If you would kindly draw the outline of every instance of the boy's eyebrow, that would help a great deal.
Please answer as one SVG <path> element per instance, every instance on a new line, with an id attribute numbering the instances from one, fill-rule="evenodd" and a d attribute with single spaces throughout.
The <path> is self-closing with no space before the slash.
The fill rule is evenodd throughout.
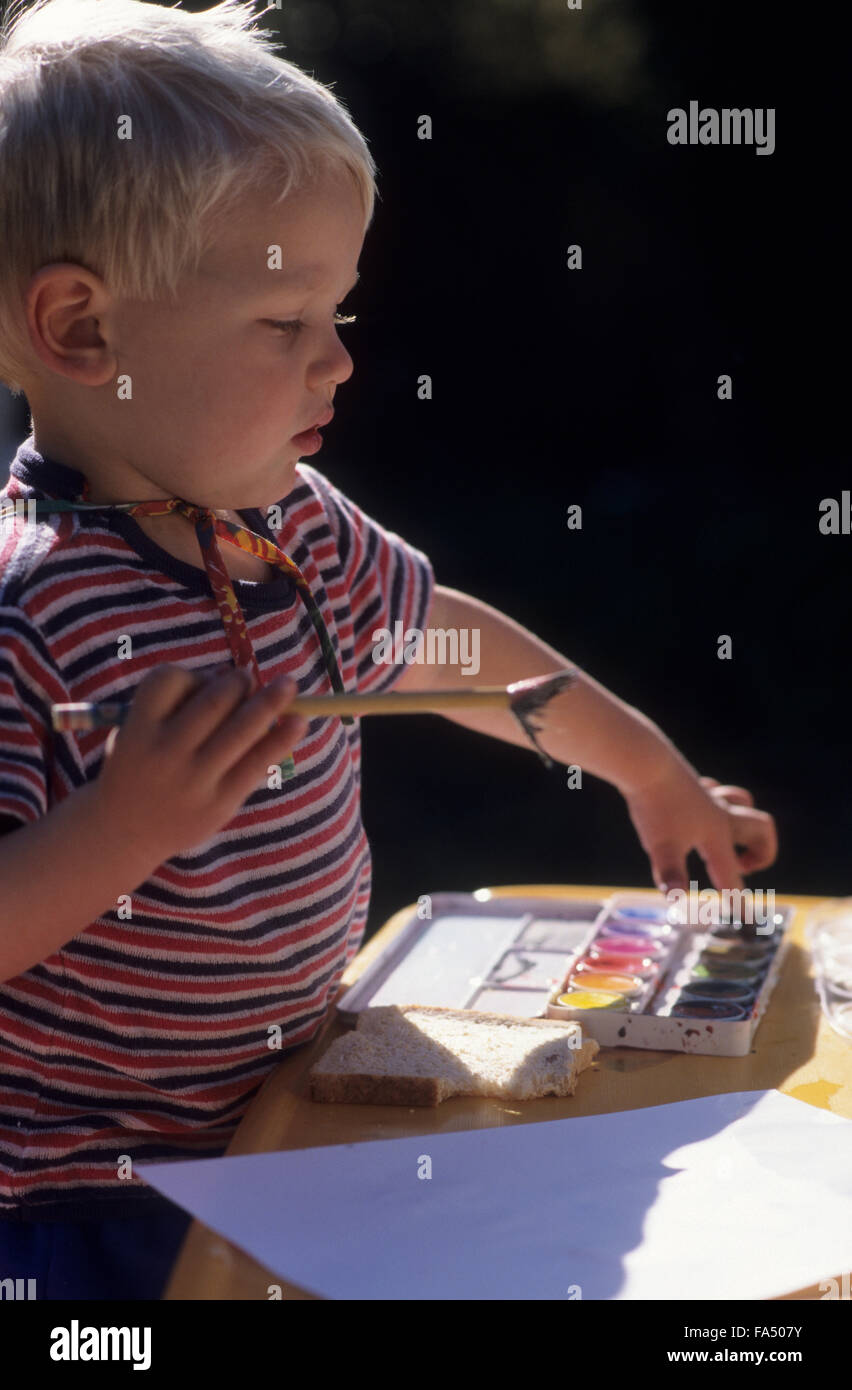
<path id="1" fill-rule="evenodd" d="M 326 267 L 315 265 L 286 269 L 276 272 L 276 289 L 283 283 L 293 287 L 312 288 L 316 280 L 324 271 Z M 360 279 L 360 274 L 356 271 L 354 280 L 345 292 L 349 293 L 357 285 Z"/>

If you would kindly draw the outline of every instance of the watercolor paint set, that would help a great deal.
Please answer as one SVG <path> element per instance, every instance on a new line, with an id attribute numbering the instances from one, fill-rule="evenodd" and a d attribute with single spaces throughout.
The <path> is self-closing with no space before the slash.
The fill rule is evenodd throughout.
<path id="1" fill-rule="evenodd" d="M 776 904 L 765 922 L 727 924 L 709 912 L 702 912 L 701 926 L 688 924 L 683 910 L 671 906 L 660 892 L 616 893 L 605 899 L 499 897 L 481 889 L 475 894 L 441 893 L 424 899 L 431 915 L 423 917 L 419 908 L 337 1004 L 343 1021 L 355 1024 L 362 1008 L 391 1004 L 417 1004 L 500 1013 L 523 1018 L 548 1017 L 581 1021 L 584 1034 L 605 1045 L 735 1056 L 747 1053 L 779 973 L 789 939 L 794 908 Z"/>
<path id="2" fill-rule="evenodd" d="M 614 894 L 604 906 L 594 930 L 570 968 L 562 987 L 554 989 L 546 1009 L 549 1017 L 581 1021 L 585 1034 L 606 1045 L 736 1056 L 747 1053 L 780 971 L 789 943 L 794 907 L 774 904 L 765 921 L 726 923 L 718 913 L 702 913 L 700 925 L 689 924 L 683 913 L 669 906 L 662 894 Z"/>

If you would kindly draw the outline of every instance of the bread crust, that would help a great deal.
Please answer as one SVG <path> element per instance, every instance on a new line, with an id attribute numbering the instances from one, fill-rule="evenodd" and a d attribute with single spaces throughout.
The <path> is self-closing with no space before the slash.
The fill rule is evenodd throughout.
<path id="1" fill-rule="evenodd" d="M 444 1097 L 440 1081 L 431 1077 L 372 1075 L 360 1073 L 334 1074 L 330 1073 L 311 1077 L 311 1097 L 314 1101 L 359 1104 L 419 1106 L 436 1107 Z"/>

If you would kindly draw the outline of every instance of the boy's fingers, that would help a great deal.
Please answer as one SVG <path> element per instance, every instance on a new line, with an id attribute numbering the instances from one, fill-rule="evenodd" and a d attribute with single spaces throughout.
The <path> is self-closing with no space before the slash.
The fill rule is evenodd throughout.
<path id="1" fill-rule="evenodd" d="M 242 756 L 228 775 L 233 781 L 234 792 L 240 792 L 242 803 L 256 790 L 263 779 L 267 776 L 270 766 L 279 764 L 293 751 L 304 736 L 310 721 L 302 716 L 284 715 L 280 723 L 247 753 Z"/>
<path id="2" fill-rule="evenodd" d="M 298 692 L 297 683 L 290 678 L 284 678 L 258 690 L 235 710 L 227 721 L 217 728 L 206 744 L 197 749 L 197 755 L 202 758 L 209 752 L 224 772 L 232 768 L 256 748 L 265 748 L 287 739 L 288 729 L 283 725 L 275 729 L 270 729 L 276 720 L 284 714 Z M 308 721 L 300 717 L 300 731 L 296 740 L 304 734 Z M 270 734 L 270 742 L 259 742 L 266 734 Z"/>
<path id="3" fill-rule="evenodd" d="M 725 890 L 736 891 L 744 888 L 740 862 L 729 840 L 723 838 L 695 846 L 704 861 L 708 874 L 715 889 L 720 892 Z"/>
<path id="4" fill-rule="evenodd" d="M 164 738 L 185 753 L 196 753 L 207 745 L 209 754 L 221 760 L 220 750 L 217 743 L 219 728 L 245 701 L 250 689 L 250 676 L 243 670 L 225 668 L 219 676 L 198 682 L 191 696 L 169 720 L 164 730 Z"/>
<path id="5" fill-rule="evenodd" d="M 204 682 L 223 676 L 232 670 L 239 669 L 234 666 L 232 662 L 225 662 L 213 666 L 204 668 L 194 673 Z"/>
<path id="6" fill-rule="evenodd" d="M 767 813 L 751 809 L 738 811 L 734 817 L 732 834 L 735 843 L 743 846 L 744 850 L 740 857 L 740 864 L 743 872 L 748 873 L 769 867 L 776 860 L 778 851 L 777 833 L 773 817 Z"/>
<path id="7" fill-rule="evenodd" d="M 732 804 L 754 807 L 754 800 L 752 794 L 746 789 L 738 786 L 730 785 L 721 785 L 717 783 L 711 790 L 715 798 L 723 800 Z"/>
<path id="8" fill-rule="evenodd" d="M 734 804 L 753 806 L 754 802 L 752 795 L 747 789 L 738 786 L 727 784 L 721 784 L 717 779 L 702 775 L 699 779 L 702 786 L 706 789 L 713 792 L 717 797 Z"/>
<path id="9" fill-rule="evenodd" d="M 159 666 L 145 676 L 137 688 L 133 698 L 130 718 L 142 716 L 149 721 L 163 720 L 180 708 L 200 685 L 199 674 L 174 664 L 168 663 Z"/>
<path id="10" fill-rule="evenodd" d="M 647 851 L 651 864 L 653 878 L 660 891 L 664 893 L 677 889 L 687 890 L 688 884 L 685 855 L 681 846 L 672 842 L 663 842 L 649 847 Z"/>

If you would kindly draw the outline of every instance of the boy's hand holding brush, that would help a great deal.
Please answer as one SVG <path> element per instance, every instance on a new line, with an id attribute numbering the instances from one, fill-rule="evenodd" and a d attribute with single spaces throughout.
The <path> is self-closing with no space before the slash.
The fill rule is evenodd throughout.
<path id="1" fill-rule="evenodd" d="M 137 689 L 119 740 L 111 733 L 99 777 L 64 798 L 39 819 L 0 838 L 0 882 L 3 886 L 2 923 L 27 923 L 24 930 L 0 932 L 0 981 L 5 981 L 42 962 L 117 904 L 118 898 L 147 880 L 161 863 L 213 836 L 230 821 L 266 774 L 269 765 L 280 762 L 303 737 L 308 720 L 285 714 L 297 691 L 293 681 L 274 682 L 249 695 L 249 676 L 233 668 L 209 677 L 167 663 L 146 675 Z"/>

